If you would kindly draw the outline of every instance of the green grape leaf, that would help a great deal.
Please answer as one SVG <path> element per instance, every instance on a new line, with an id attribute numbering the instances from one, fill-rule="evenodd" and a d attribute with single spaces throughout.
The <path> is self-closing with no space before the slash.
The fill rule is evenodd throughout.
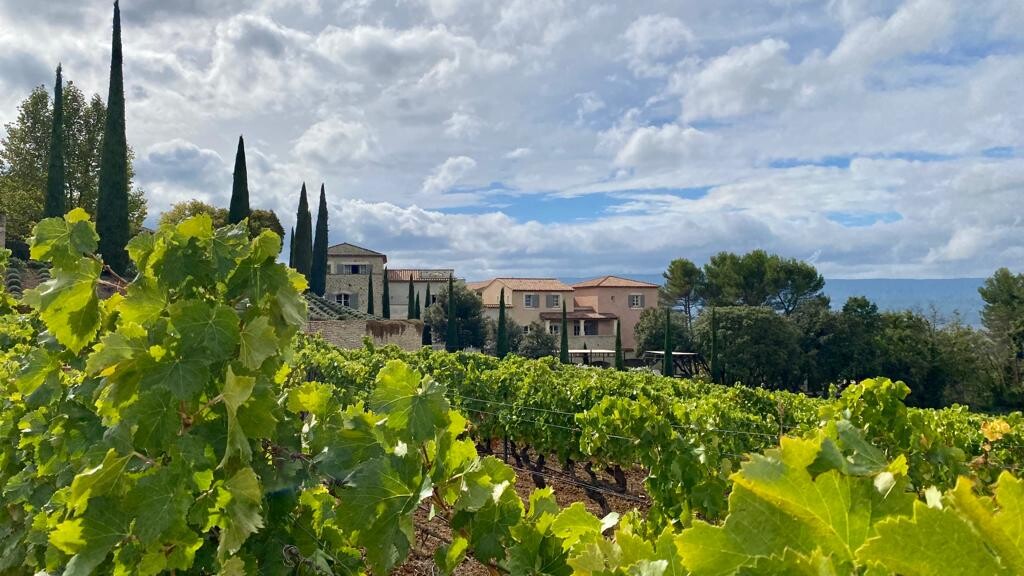
<path id="1" fill-rule="evenodd" d="M 384 451 L 376 431 L 377 417 L 371 413 L 364 412 L 362 402 L 349 407 L 339 415 L 332 417 L 331 426 L 314 426 L 310 432 L 310 447 L 315 454 L 314 461 L 319 471 L 327 475 L 333 480 L 340 481 L 350 474 L 359 464 L 382 456 Z"/>
<path id="2" fill-rule="evenodd" d="M 185 357 L 194 358 L 204 358 L 214 362 L 223 361 L 231 356 L 239 342 L 239 321 L 237 315 L 232 308 L 222 304 L 211 305 L 201 301 L 193 300 L 174 303 L 169 309 L 171 325 L 175 334 L 180 337 L 180 354 Z"/>
<path id="3" fill-rule="evenodd" d="M 125 472 L 131 456 L 118 457 L 114 449 L 109 449 L 100 465 L 77 474 L 74 478 L 71 485 L 71 496 L 69 502 L 71 508 L 76 514 L 80 514 L 86 510 L 90 499 L 107 495 Z"/>
<path id="4" fill-rule="evenodd" d="M 133 323 L 141 325 L 148 325 L 160 317 L 167 307 L 167 295 L 150 278 L 143 278 L 129 285 L 126 292 L 126 298 L 116 307 L 122 322 Z"/>
<path id="5" fill-rule="evenodd" d="M 251 450 L 248 440 L 237 419 L 237 411 L 251 395 L 256 381 L 255 377 L 247 376 L 239 376 L 235 374 L 233 368 L 229 365 L 223 389 L 221 395 L 227 411 L 227 445 L 221 465 L 225 464 L 236 454 L 243 464 L 248 464 L 251 460 Z"/>
<path id="6" fill-rule="evenodd" d="M 246 255 L 250 246 L 247 227 L 245 223 L 239 223 L 218 228 L 214 233 L 211 249 L 214 264 L 214 268 L 218 279 L 224 280 L 235 267 L 237 261 Z"/>
<path id="7" fill-rule="evenodd" d="M 456 536 L 449 545 L 439 547 L 434 554 L 435 564 L 443 575 L 447 576 L 453 573 L 455 569 L 459 566 L 465 558 L 469 543 L 464 537 Z"/>
<path id="8" fill-rule="evenodd" d="M 123 420 L 134 425 L 133 443 L 137 449 L 150 453 L 158 453 L 164 450 L 173 443 L 181 426 L 181 421 L 177 411 L 177 403 L 167 390 L 155 389 L 141 395 L 138 401 L 125 408 L 122 415 Z"/>
<path id="9" fill-rule="evenodd" d="M 432 494 L 429 478 L 423 475 L 417 453 L 403 457 L 389 456 L 377 458 L 365 463 L 348 478 L 346 488 L 339 493 L 341 503 L 337 520 L 345 530 L 359 531 L 359 542 L 366 547 L 367 557 L 374 574 L 385 574 L 402 559 L 406 556 L 414 539 L 411 515 L 419 503 Z"/>
<path id="10" fill-rule="evenodd" d="M 219 514 L 211 515 L 210 520 L 221 527 L 220 541 L 218 549 L 218 557 L 223 558 L 238 551 L 251 534 L 256 533 L 264 524 L 262 514 L 262 491 L 259 480 L 252 468 L 247 467 L 238 471 L 219 488 L 216 504 Z"/>
<path id="11" fill-rule="evenodd" d="M 38 388 L 49 378 L 56 375 L 60 365 L 56 358 L 41 348 L 34 348 L 27 356 L 27 360 L 15 379 L 15 385 L 19 393 L 23 396 L 31 395 Z"/>
<path id="12" fill-rule="evenodd" d="M 262 365 L 263 361 L 277 352 L 278 344 L 275 332 L 269 324 L 268 317 L 261 316 L 256 319 L 247 323 L 241 331 L 240 359 L 244 367 L 249 370 L 257 370 Z"/>
<path id="13" fill-rule="evenodd" d="M 287 409 L 293 413 L 306 412 L 316 416 L 322 420 L 328 416 L 328 410 L 333 404 L 333 387 L 319 382 L 305 382 L 288 391 L 287 400 Z"/>
<path id="14" fill-rule="evenodd" d="M 30 255 L 33 259 L 52 263 L 56 266 L 64 266 L 73 265 L 82 255 L 95 253 L 98 245 L 98 236 L 86 212 L 80 208 L 76 208 L 61 218 L 48 218 L 40 221 L 34 228 L 31 243 Z"/>
<path id="15" fill-rule="evenodd" d="M 100 326 L 99 299 L 95 289 L 100 274 L 101 264 L 98 260 L 80 258 L 53 268 L 53 278 L 34 289 L 25 292 L 24 300 L 39 311 L 40 317 L 58 342 L 76 354 L 82 350 L 92 340 Z"/>
<path id="16" fill-rule="evenodd" d="M 103 337 L 95 349 L 89 356 L 86 363 L 86 372 L 93 375 L 97 374 L 126 360 L 130 360 L 145 354 L 147 350 L 146 333 L 142 327 L 136 324 L 125 323 L 121 325 L 118 331 L 110 333 Z"/>
<path id="17" fill-rule="evenodd" d="M 81 517 L 62 521 L 49 533 L 49 542 L 56 548 L 67 554 L 73 555 L 62 573 L 65 576 L 90 576 L 115 545 L 128 535 L 127 530 L 128 520 L 115 501 L 110 498 L 99 498 Z"/>
<path id="18" fill-rule="evenodd" d="M 503 482 L 494 487 L 492 497 L 487 499 L 485 504 L 474 512 L 462 510 L 456 513 L 452 520 L 452 526 L 457 529 L 468 528 L 470 533 L 470 544 L 474 557 L 483 563 L 503 558 L 505 553 L 505 545 L 511 534 L 511 529 L 520 522 L 524 512 L 522 501 L 510 484 Z"/>
<path id="19" fill-rule="evenodd" d="M 787 548 L 809 555 L 819 548 L 839 566 L 852 567 L 855 551 L 872 533 L 873 523 L 887 514 L 906 510 L 914 498 L 898 489 L 879 493 L 871 479 L 846 476 L 834 470 L 812 478 L 807 469 L 817 458 L 822 439 L 806 440 L 785 437 L 780 449 L 766 451 L 765 456 L 753 455 L 732 478 L 735 484 L 729 499 L 730 513 L 723 526 L 718 527 L 699 521 L 682 533 L 679 540 L 685 566 L 696 576 L 732 574 L 741 567 L 754 565 L 759 558 L 780 555 Z"/>
<path id="20" fill-rule="evenodd" d="M 600 534 L 602 530 L 602 521 L 588 512 L 582 502 L 574 502 L 568 507 L 562 510 L 555 518 L 550 527 L 553 534 L 563 540 L 563 550 L 568 550 L 585 536 L 593 534 Z M 617 521 L 618 516 L 614 515 L 614 520 Z"/>
<path id="21" fill-rule="evenodd" d="M 135 518 L 133 533 L 143 545 L 148 545 L 156 541 L 175 524 L 183 524 L 192 500 L 191 496 L 184 491 L 180 475 L 170 468 L 160 467 L 159 469 L 140 478 L 127 496 L 126 501 Z"/>
<path id="22" fill-rule="evenodd" d="M 376 387 L 371 397 L 371 409 L 375 412 L 388 414 L 387 426 L 413 442 L 420 443 L 432 438 L 437 430 L 446 426 L 448 422 L 447 415 L 449 404 L 444 395 L 445 387 L 429 377 L 422 378 L 406 364 L 398 360 L 392 360 L 377 374 Z"/>
<path id="23" fill-rule="evenodd" d="M 186 359 L 168 354 L 146 370 L 142 377 L 140 385 L 144 387 L 151 386 L 166 388 L 177 398 L 184 400 L 191 399 L 201 392 L 209 379 L 209 368 L 202 359 Z"/>
<path id="24" fill-rule="evenodd" d="M 887 520 L 876 525 L 877 536 L 868 541 L 858 553 L 858 557 L 867 563 L 878 563 L 889 569 L 909 576 L 946 574 L 972 576 L 983 574 L 1020 574 L 1023 566 L 1024 542 L 1024 483 L 1004 471 L 996 485 L 994 500 L 979 498 L 972 493 L 969 480 L 962 478 L 948 497 L 951 505 L 940 509 L 916 501 L 912 518 L 902 517 Z"/>

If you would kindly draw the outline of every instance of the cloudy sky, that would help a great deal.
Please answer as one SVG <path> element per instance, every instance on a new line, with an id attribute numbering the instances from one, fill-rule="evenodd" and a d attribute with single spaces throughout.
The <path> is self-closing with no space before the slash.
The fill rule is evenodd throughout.
<path id="1" fill-rule="evenodd" d="M 227 206 L 236 138 L 245 134 L 252 205 L 275 209 L 287 229 L 292 224 L 300 185 L 327 187 L 332 242 L 348 241 L 386 252 L 395 266 L 453 266 L 470 279 L 502 274 L 575 276 L 660 272 L 674 256 L 702 262 L 716 251 L 761 248 L 812 261 L 828 277 L 985 277 L 996 267 L 1024 268 L 1024 7 L 1022 0 L 765 0 L 636 0 L 613 2 L 561 0 L 122 0 L 129 141 L 135 149 L 138 180 L 149 195 L 150 221 L 174 202 L 196 197 Z M 106 94 L 111 6 L 107 0 L 0 0 L 0 124 L 14 118 L 18 101 L 35 85 L 51 83 L 56 61 L 83 90 Z"/>

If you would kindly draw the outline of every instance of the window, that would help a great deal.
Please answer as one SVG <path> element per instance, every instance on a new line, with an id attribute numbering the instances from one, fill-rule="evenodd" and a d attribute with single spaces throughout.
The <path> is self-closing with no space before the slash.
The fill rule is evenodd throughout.
<path id="1" fill-rule="evenodd" d="M 573 336 L 579 336 L 581 335 L 580 331 L 580 327 L 578 322 L 574 322 L 573 325 Z"/>
<path id="2" fill-rule="evenodd" d="M 547 308 L 558 308 L 560 305 L 560 294 L 548 294 L 546 298 L 546 304 Z"/>
<path id="3" fill-rule="evenodd" d="M 553 335 L 559 335 L 560 333 L 560 324 L 549 324 L 549 333 Z"/>
<path id="4" fill-rule="evenodd" d="M 364 275 L 369 274 L 370 267 L 366 264 L 343 264 L 341 273 L 345 274 Z"/>
<path id="5" fill-rule="evenodd" d="M 628 302 L 630 308 L 636 309 L 639 308 L 643 308 L 645 303 L 645 299 L 643 294 L 630 294 Z"/>
<path id="6" fill-rule="evenodd" d="M 529 308 L 539 308 L 539 295 L 535 294 L 524 294 L 524 307 Z"/>
<path id="7" fill-rule="evenodd" d="M 351 307 L 351 295 L 347 293 L 341 293 L 337 294 L 335 298 L 337 303 L 347 307 Z"/>
<path id="8" fill-rule="evenodd" d="M 526 325 L 522 327 L 522 331 L 524 335 L 527 334 L 529 334 L 531 330 L 531 326 L 530 325 Z"/>

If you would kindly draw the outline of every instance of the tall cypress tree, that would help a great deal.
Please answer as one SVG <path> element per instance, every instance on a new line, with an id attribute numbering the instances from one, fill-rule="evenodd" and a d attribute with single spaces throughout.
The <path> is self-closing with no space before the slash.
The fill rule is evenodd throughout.
<path id="1" fill-rule="evenodd" d="M 249 196 L 244 145 L 243 137 L 240 134 L 237 148 L 233 176 L 232 193 L 230 201 L 228 220 L 230 224 L 235 224 L 250 216 Z"/>
<path id="2" fill-rule="evenodd" d="M 615 369 L 621 371 L 625 369 L 624 362 L 624 356 L 622 347 L 621 332 L 621 321 L 616 319 L 615 346 L 615 356 L 614 363 Z"/>
<path id="3" fill-rule="evenodd" d="M 674 368 L 672 344 L 672 338 L 670 316 L 671 309 L 667 307 L 665 313 L 665 324 L 663 370 L 663 375 L 670 377 L 674 375 Z"/>
<path id="4" fill-rule="evenodd" d="M 570 363 L 571 361 L 569 353 L 568 328 L 566 308 L 565 302 L 563 297 L 562 302 L 562 306 L 560 332 L 560 345 L 559 358 L 561 363 L 566 364 Z"/>
<path id="5" fill-rule="evenodd" d="M 371 316 L 375 314 L 374 295 L 374 290 L 373 275 L 371 270 L 368 281 L 367 302 L 367 314 L 371 315 Z"/>
<path id="6" fill-rule="evenodd" d="M 429 282 L 427 284 L 423 305 L 423 312 L 425 313 L 427 309 L 431 306 L 431 290 Z"/>
<path id="7" fill-rule="evenodd" d="M 456 322 L 455 298 L 454 293 L 453 280 L 450 275 L 448 285 L 448 299 L 446 319 L 446 334 L 445 347 L 446 351 L 453 352 L 459 350 L 458 341 L 458 332 Z"/>
<path id="8" fill-rule="evenodd" d="M 496 344 L 496 354 L 498 358 L 505 358 L 509 351 L 509 345 L 506 320 L 505 297 L 504 288 L 501 288 L 499 295 L 499 308 L 497 325 Z"/>
<path id="9" fill-rule="evenodd" d="M 719 383 L 718 342 L 718 323 L 716 314 L 716 310 L 713 306 L 711 309 L 711 352 L 710 364 L 711 378 L 712 382 Z"/>
<path id="10" fill-rule="evenodd" d="M 430 325 L 424 322 L 422 331 L 421 344 L 424 346 L 432 346 L 432 337 Z"/>
<path id="11" fill-rule="evenodd" d="M 289 266 L 294 268 L 295 262 L 294 244 L 295 230 L 294 226 L 290 229 L 289 242 Z"/>
<path id="12" fill-rule="evenodd" d="M 326 288 L 328 233 L 328 213 L 323 183 L 321 186 L 315 234 L 315 239 L 313 244 L 312 253 L 310 288 L 314 293 L 320 296 L 324 295 Z"/>
<path id="13" fill-rule="evenodd" d="M 54 90 L 54 101 L 47 181 L 47 191 L 45 201 L 44 218 L 63 216 L 66 210 L 65 171 L 64 153 L 62 67 L 60 63 L 56 70 L 56 78 Z"/>
<path id="14" fill-rule="evenodd" d="M 414 303 L 415 297 L 414 285 L 412 275 L 412 273 L 410 273 L 408 288 L 407 305 L 407 319 L 414 319 L 415 317 Z"/>
<path id="15" fill-rule="evenodd" d="M 301 189 L 296 218 L 296 226 L 294 239 L 293 258 L 292 268 L 303 274 L 309 282 L 311 274 L 312 250 L 312 231 L 311 216 L 308 206 L 307 195 L 304 182 Z"/>
<path id="16" fill-rule="evenodd" d="M 414 319 L 422 319 L 421 303 L 419 293 L 416 293 L 415 300 Z"/>
<path id="17" fill-rule="evenodd" d="M 96 225 L 99 238 L 99 250 L 105 262 L 118 274 L 124 274 L 128 265 L 128 256 L 125 248 L 129 239 L 128 196 L 128 152 L 125 129 L 125 103 L 123 81 L 121 35 L 119 4 L 115 0 L 114 7 L 111 61 L 105 127 L 102 145 L 100 171 L 98 181 L 98 195 Z"/>
<path id="18" fill-rule="evenodd" d="M 389 277 L 387 268 L 385 266 L 383 274 L 382 307 L 382 317 L 386 319 L 391 319 L 390 308 L 390 300 Z"/>

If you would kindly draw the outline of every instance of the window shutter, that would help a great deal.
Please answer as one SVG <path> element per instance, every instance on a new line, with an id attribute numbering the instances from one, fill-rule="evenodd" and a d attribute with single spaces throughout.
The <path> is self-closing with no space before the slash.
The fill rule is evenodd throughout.
<path id="1" fill-rule="evenodd" d="M 359 293 L 352 293 L 349 297 L 349 306 L 352 308 L 359 309 Z"/>
<path id="2" fill-rule="evenodd" d="M 640 308 L 644 308 L 645 306 L 645 295 L 643 294 L 641 294 L 639 298 L 639 302 Z"/>

